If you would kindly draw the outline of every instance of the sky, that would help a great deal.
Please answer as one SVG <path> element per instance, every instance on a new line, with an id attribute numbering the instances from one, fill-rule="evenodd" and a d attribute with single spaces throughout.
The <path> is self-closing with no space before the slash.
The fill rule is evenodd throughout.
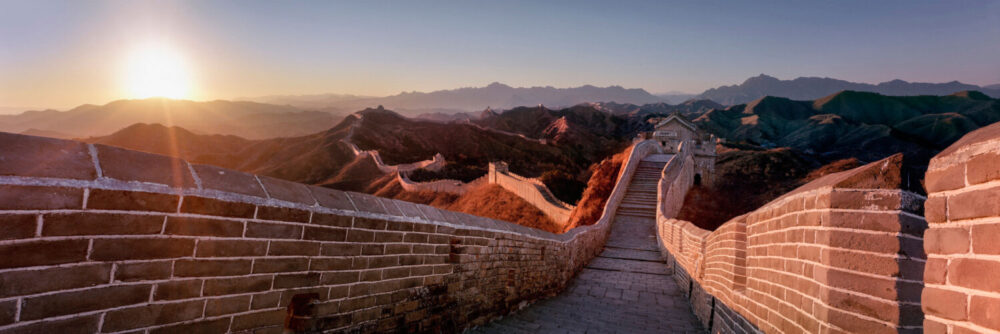
<path id="1" fill-rule="evenodd" d="M 408 91 L 427 91 L 486 85 L 495 81 L 514 86 L 544 86 L 617 85 L 654 92 L 699 92 L 715 86 L 737 84 L 762 72 L 782 79 L 815 76 L 874 83 L 898 79 L 926 82 L 958 81 L 980 85 L 1000 83 L 1000 1 L 604 1 L 100 1 L 0 0 L 0 108 L 68 108 L 84 103 L 101 104 L 118 99 L 135 97 L 135 54 L 150 45 L 169 50 L 172 66 L 150 66 L 163 71 L 181 70 L 187 98 L 197 100 L 230 99 L 249 96 L 332 93 L 383 96 Z"/>

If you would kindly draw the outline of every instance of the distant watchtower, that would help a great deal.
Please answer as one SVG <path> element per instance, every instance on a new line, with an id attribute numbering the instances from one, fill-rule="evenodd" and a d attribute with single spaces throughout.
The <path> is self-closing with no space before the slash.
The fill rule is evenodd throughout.
<path id="1" fill-rule="evenodd" d="M 713 179 L 716 156 L 716 137 L 698 128 L 695 124 L 679 114 L 675 113 L 667 117 L 651 119 L 650 121 L 655 122 L 653 131 L 644 133 L 640 135 L 642 139 L 652 139 L 660 143 L 666 153 L 676 154 L 680 144 L 685 143 L 692 151 L 695 164 L 695 184 L 710 184 Z"/>

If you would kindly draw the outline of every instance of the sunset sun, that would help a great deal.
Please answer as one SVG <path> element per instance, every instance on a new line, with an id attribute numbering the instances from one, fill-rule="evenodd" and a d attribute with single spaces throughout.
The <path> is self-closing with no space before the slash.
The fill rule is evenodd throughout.
<path id="1" fill-rule="evenodd" d="M 190 72 L 181 54 L 167 45 L 153 44 L 148 44 L 137 48 L 131 52 L 127 61 L 125 71 L 125 88 L 129 97 L 136 98 L 163 97 L 177 99 L 189 98 L 191 93 L 191 83 Z"/>

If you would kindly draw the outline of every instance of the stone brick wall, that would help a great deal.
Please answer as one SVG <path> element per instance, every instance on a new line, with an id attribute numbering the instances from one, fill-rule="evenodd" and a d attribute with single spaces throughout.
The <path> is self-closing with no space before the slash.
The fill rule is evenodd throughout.
<path id="1" fill-rule="evenodd" d="M 921 303 L 926 316 L 924 327 L 927 333 L 964 333 L 1000 331 L 1000 218 L 1000 125 L 992 125 L 970 133 L 931 160 L 925 181 L 928 197 L 926 204 L 926 217 L 930 225 L 924 246 L 928 256 L 924 276 L 925 286 Z"/>
<path id="2" fill-rule="evenodd" d="M 149 333 L 226 332 L 280 333 L 287 325 L 299 329 L 317 328 L 369 332 L 424 331 L 457 331 L 495 318 L 534 300 L 559 292 L 573 275 L 600 250 L 626 186 L 617 184 L 598 223 L 557 235 L 508 223 L 411 203 L 305 185 L 140 152 L 64 140 L 0 133 L 0 282 L 0 333 L 72 333 L 145 331 Z M 620 178 L 630 178 L 641 158 L 650 152 L 648 143 L 639 143 L 627 162 Z M 308 313 L 286 325 L 287 309 L 292 300 L 312 305 L 294 310 Z"/>
<path id="3" fill-rule="evenodd" d="M 498 162 L 491 162 L 489 168 L 487 179 L 489 183 L 496 184 L 516 195 L 539 209 L 555 222 L 560 223 L 564 223 L 568 221 L 571 213 L 575 207 L 556 198 L 547 187 L 544 183 L 537 179 L 524 177 L 507 170 L 506 163 Z"/>
<path id="4" fill-rule="evenodd" d="M 428 191 L 449 193 L 459 195 L 467 193 L 469 189 L 479 184 L 487 182 L 487 176 L 485 175 L 469 182 L 468 183 L 452 179 L 437 180 L 424 182 L 416 182 L 411 180 L 403 173 L 397 173 L 396 176 L 398 182 L 405 191 L 414 192 Z"/>
<path id="5" fill-rule="evenodd" d="M 853 170 L 829 175 L 812 182 L 748 214 L 735 218 L 712 232 L 702 230 L 687 222 L 660 215 L 657 220 L 657 232 L 662 250 L 677 272 L 676 278 L 687 291 L 697 316 L 714 331 L 752 331 L 795 333 L 871 333 L 920 332 L 923 319 L 920 303 L 926 257 L 921 246 L 926 223 L 922 217 L 924 197 L 901 189 L 901 156 L 897 155 Z"/>

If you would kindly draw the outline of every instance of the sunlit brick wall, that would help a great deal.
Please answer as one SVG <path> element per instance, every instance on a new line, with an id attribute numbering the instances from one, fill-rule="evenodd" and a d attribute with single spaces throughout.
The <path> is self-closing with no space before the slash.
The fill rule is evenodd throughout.
<path id="1" fill-rule="evenodd" d="M 820 178 L 750 213 L 733 219 L 712 232 L 701 230 L 689 222 L 663 217 L 658 218 L 657 230 L 662 250 L 676 270 L 676 278 L 687 291 L 695 313 L 713 332 L 822 333 L 878 333 L 919 332 L 923 318 L 919 305 L 925 256 L 921 246 L 926 223 L 922 216 L 922 196 L 901 189 L 901 156 L 897 155 L 856 169 Z"/>
<path id="2" fill-rule="evenodd" d="M 157 333 L 249 331 L 256 333 L 281 333 L 293 296 L 315 296 L 312 312 L 291 324 L 296 327 L 368 331 L 455 331 L 490 320 L 530 301 L 559 292 L 583 264 L 599 252 L 608 233 L 609 219 L 559 235 L 508 223 L 399 201 L 305 185 L 208 166 L 162 156 L 79 142 L 0 133 L 0 262 L 0 333 L 130 332 L 137 329 Z M 609 203 L 611 214 L 625 190 L 616 188 Z"/>
<path id="3" fill-rule="evenodd" d="M 923 292 L 922 304 L 926 317 L 924 324 L 926 333 L 966 333 L 1000 331 L 1000 126 L 994 125 L 970 133 L 931 160 L 925 183 L 929 194 L 926 204 L 926 216 L 931 228 L 927 231 L 925 247 L 928 257 L 924 278 L 926 286 Z"/>

